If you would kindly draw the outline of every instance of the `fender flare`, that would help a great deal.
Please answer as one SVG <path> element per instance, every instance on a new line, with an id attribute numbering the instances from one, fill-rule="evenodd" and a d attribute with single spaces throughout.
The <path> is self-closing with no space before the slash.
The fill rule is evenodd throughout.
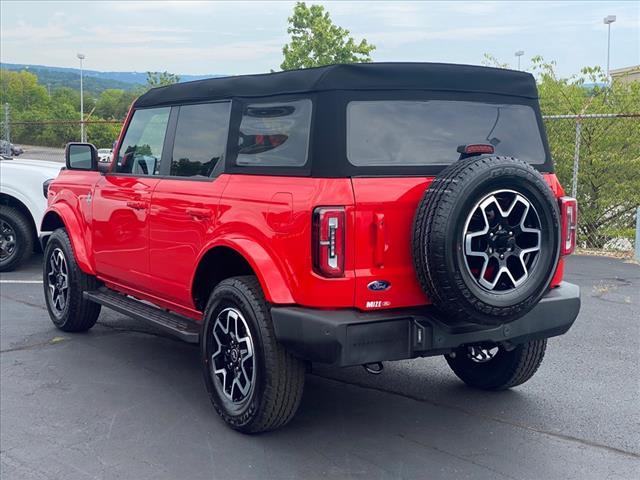
<path id="1" fill-rule="evenodd" d="M 293 304 L 295 303 L 287 280 L 280 267 L 273 257 L 266 249 L 253 239 L 245 237 L 222 237 L 207 245 L 202 251 L 196 264 L 199 265 L 203 257 L 214 248 L 219 247 L 226 247 L 233 250 L 244 258 L 255 273 L 262 288 L 266 299 L 269 303 L 280 304 Z"/>
<path id="2" fill-rule="evenodd" d="M 50 229 L 44 229 L 44 227 L 51 218 L 55 215 L 62 221 L 69 237 L 77 264 L 83 272 L 91 275 L 95 275 L 95 269 L 86 244 L 86 235 L 72 208 L 65 203 L 57 203 L 52 205 L 46 210 L 42 220 L 41 229 L 42 232 L 51 231 Z"/>

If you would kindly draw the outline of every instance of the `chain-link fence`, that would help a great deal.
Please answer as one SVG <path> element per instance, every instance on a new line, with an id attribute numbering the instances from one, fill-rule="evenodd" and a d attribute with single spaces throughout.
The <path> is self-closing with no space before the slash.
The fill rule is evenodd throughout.
<path id="1" fill-rule="evenodd" d="M 579 219 L 578 246 L 583 249 L 632 252 L 634 247 L 637 208 L 640 204 L 640 113 L 621 114 L 555 115 L 545 116 L 547 134 L 557 173 L 567 193 L 577 198 L 579 203 Z"/>
<path id="2" fill-rule="evenodd" d="M 5 110 L 0 137 L 0 154 L 7 156 L 20 156 L 31 159 L 55 161 L 64 162 L 64 146 L 69 142 L 80 141 L 81 137 L 80 121 L 63 120 L 29 121 L 11 121 L 10 116 Z M 94 144 L 97 148 L 111 149 L 120 132 L 122 121 L 108 120 L 88 120 L 84 122 L 86 141 Z"/>
<path id="3" fill-rule="evenodd" d="M 81 141 L 82 131 L 81 122 L 77 120 L 57 119 L 42 120 L 40 119 L 28 120 L 29 115 L 37 117 L 37 112 L 30 112 L 24 115 L 18 120 L 13 118 L 8 104 L 4 104 L 2 110 L 2 118 L 0 136 L 0 155 L 11 156 L 20 156 L 31 159 L 57 161 L 64 162 L 64 147 L 68 142 Z M 122 121 L 114 120 L 94 120 L 88 119 L 82 122 L 85 132 L 85 140 L 92 143 L 99 148 L 111 149 L 121 129 Z"/>

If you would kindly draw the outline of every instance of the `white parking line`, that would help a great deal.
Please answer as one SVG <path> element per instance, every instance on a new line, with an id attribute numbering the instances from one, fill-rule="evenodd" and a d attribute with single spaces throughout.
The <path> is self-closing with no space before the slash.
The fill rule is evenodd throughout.
<path id="1" fill-rule="evenodd" d="M 41 284 L 44 282 L 41 280 L 10 280 L 0 279 L 0 284 Z"/>

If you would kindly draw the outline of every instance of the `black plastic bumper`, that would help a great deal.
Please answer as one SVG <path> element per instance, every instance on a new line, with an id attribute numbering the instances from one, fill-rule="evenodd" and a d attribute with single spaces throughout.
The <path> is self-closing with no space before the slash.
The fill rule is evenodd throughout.
<path id="1" fill-rule="evenodd" d="M 355 310 L 324 310 L 296 307 L 272 307 L 271 311 L 277 339 L 292 353 L 309 361 L 344 366 L 443 354 L 465 344 L 476 344 L 484 342 L 518 344 L 534 340 L 560 335 L 568 331 L 578 315 L 580 307 L 580 293 L 579 286 L 564 282 L 552 290 L 527 314 L 514 322 L 497 326 L 482 326 L 466 323 L 450 324 L 443 322 L 433 307 L 416 309 L 363 312 Z"/>

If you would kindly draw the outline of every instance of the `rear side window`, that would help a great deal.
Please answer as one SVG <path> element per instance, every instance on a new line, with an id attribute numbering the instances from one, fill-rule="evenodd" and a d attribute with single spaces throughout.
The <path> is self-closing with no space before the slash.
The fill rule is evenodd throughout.
<path id="1" fill-rule="evenodd" d="M 181 106 L 178 117 L 170 170 L 170 176 L 193 177 L 210 177 L 216 165 L 223 157 L 226 147 L 230 109 L 230 102 Z"/>
<path id="2" fill-rule="evenodd" d="M 115 172 L 120 173 L 128 173 L 140 175 L 158 175 L 160 171 L 160 162 L 170 111 L 169 107 L 136 110 L 130 122 L 118 154 L 118 158 Z"/>
<path id="3" fill-rule="evenodd" d="M 546 156 L 534 110 L 527 105 L 495 104 L 476 102 L 435 100 L 429 101 L 358 101 L 350 102 L 347 107 L 347 157 L 354 166 L 401 166 L 443 164 L 450 164 L 459 158 L 457 147 L 464 144 L 487 143 L 494 145 L 496 154 L 514 156 L 533 164 L 544 163 Z"/>
<path id="4" fill-rule="evenodd" d="M 312 106 L 312 102 L 308 99 L 294 101 L 271 103 L 249 104 L 244 107 L 238 139 L 238 152 L 235 163 L 240 166 L 281 167 L 303 166 L 307 162 Z"/>

